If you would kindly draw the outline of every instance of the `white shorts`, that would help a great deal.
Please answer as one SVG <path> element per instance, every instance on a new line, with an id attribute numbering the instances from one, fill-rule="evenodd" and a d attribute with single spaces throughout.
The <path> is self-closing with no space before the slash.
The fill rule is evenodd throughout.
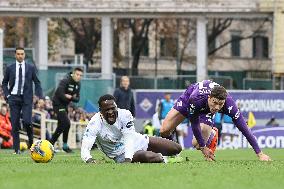
<path id="1" fill-rule="evenodd" d="M 149 142 L 149 137 L 146 135 L 139 134 L 142 136 L 140 138 L 140 136 L 136 138 L 134 146 L 135 150 L 134 149 L 134 154 L 138 151 L 142 150 L 143 151 L 147 151 Z M 117 163 L 121 163 L 124 162 L 125 158 L 125 153 L 122 153 L 124 154 L 119 155 L 112 159 Z"/>
<path id="2" fill-rule="evenodd" d="M 179 124 L 176 128 L 177 131 L 181 131 L 185 133 L 187 136 L 188 132 L 188 127 L 186 123 L 183 123 Z"/>

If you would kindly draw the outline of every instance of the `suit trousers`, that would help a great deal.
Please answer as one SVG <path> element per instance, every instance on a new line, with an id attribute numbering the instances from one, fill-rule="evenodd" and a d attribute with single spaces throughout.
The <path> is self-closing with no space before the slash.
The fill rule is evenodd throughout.
<path id="1" fill-rule="evenodd" d="M 23 95 L 12 95 L 8 98 L 8 102 L 10 107 L 10 112 L 12 128 L 13 143 L 13 147 L 15 151 L 19 151 L 20 142 L 19 135 L 19 131 L 21 127 L 20 121 L 22 117 L 22 123 L 25 128 L 27 132 L 29 143 L 28 142 L 28 147 L 30 147 L 33 143 L 33 135 L 32 120 L 32 103 L 28 104 L 24 102 Z"/>

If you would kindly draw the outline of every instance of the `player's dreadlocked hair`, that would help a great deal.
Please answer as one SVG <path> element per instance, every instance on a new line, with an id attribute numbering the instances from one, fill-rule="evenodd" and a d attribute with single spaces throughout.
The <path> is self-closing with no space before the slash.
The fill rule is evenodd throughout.
<path id="1" fill-rule="evenodd" d="M 107 94 L 102 96 L 101 96 L 98 101 L 99 106 L 101 106 L 101 103 L 104 101 L 108 100 L 112 100 L 116 101 L 115 97 L 113 95 Z"/>
<path id="2" fill-rule="evenodd" d="M 226 90 L 223 86 L 218 86 L 220 85 L 216 86 L 211 90 L 210 98 L 211 97 L 213 97 L 220 100 L 224 100 L 226 99 L 228 94 Z"/>

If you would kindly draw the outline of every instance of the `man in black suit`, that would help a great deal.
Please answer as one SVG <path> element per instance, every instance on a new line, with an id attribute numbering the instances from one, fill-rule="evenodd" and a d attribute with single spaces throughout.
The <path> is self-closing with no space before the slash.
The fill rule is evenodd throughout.
<path id="1" fill-rule="evenodd" d="M 19 139 L 20 119 L 22 115 L 22 124 L 26 129 L 28 137 L 29 143 L 29 148 L 33 142 L 33 131 L 31 121 L 32 116 L 33 100 L 33 82 L 35 85 L 35 93 L 38 97 L 42 98 L 42 90 L 39 79 L 36 74 L 36 69 L 33 64 L 29 64 L 25 62 L 25 52 L 23 47 L 16 47 L 15 53 L 16 63 L 9 65 L 6 69 L 2 83 L 2 87 L 4 92 L 5 98 L 8 103 L 10 107 L 12 128 L 13 142 L 13 147 L 15 151 L 15 155 L 20 153 L 19 148 L 20 141 Z"/>

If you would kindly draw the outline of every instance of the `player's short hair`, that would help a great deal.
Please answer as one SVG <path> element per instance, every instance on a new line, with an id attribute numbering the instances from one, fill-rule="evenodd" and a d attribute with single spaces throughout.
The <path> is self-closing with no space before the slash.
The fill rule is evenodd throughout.
<path id="1" fill-rule="evenodd" d="M 114 96 L 109 94 L 108 94 L 101 96 L 98 101 L 98 104 L 100 108 L 102 102 L 108 100 L 114 100 L 115 101 L 116 100 Z"/>
<path id="2" fill-rule="evenodd" d="M 220 85 L 216 86 L 211 90 L 210 98 L 211 97 L 213 97 L 220 100 L 224 100 L 226 99 L 228 94 L 226 90 L 223 86 L 218 86 Z"/>
<path id="3" fill-rule="evenodd" d="M 79 67 L 75 67 L 73 70 L 73 73 L 77 71 L 83 72 L 83 69 Z"/>
<path id="4" fill-rule="evenodd" d="M 15 54 L 17 50 L 24 50 L 24 48 L 22 47 L 16 47 L 15 52 Z"/>

